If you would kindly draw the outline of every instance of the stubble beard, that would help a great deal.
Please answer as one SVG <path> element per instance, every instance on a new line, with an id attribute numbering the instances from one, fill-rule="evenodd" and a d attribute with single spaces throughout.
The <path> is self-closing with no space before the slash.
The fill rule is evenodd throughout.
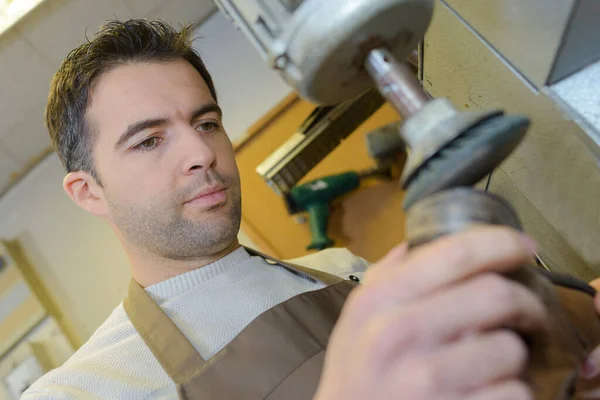
<path id="1" fill-rule="evenodd" d="M 125 239 L 141 250 L 150 252 L 160 257 L 175 260 L 191 260 L 220 252 L 235 241 L 239 231 L 241 220 L 241 194 L 239 177 L 221 177 L 214 174 L 208 182 L 199 182 L 179 193 L 172 193 L 166 200 L 162 197 L 153 198 L 146 201 L 127 204 L 116 200 L 107 194 L 106 198 L 110 207 L 113 221 Z M 227 186 L 228 202 L 201 211 L 202 215 L 195 218 L 186 216 L 182 199 L 186 199 L 195 192 L 214 181 Z"/>

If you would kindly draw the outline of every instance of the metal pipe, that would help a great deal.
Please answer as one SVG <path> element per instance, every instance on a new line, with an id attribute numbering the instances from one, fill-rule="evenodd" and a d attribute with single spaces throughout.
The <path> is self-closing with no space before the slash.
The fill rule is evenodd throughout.
<path id="1" fill-rule="evenodd" d="M 411 70 L 406 64 L 397 62 L 391 53 L 383 47 L 370 51 L 364 66 L 376 84 L 380 92 L 394 107 L 402 117 L 407 118 L 415 114 L 425 106 L 430 99 Z"/>

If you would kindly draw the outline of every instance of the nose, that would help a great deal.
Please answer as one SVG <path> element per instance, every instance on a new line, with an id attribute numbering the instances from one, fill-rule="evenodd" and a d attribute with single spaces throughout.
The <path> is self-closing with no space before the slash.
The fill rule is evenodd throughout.
<path id="1" fill-rule="evenodd" d="M 214 167 L 216 163 L 216 154 L 211 142 L 207 137 L 190 127 L 186 127 L 180 135 L 181 139 L 178 148 L 182 168 L 185 175 L 193 174 L 200 171 L 206 171 Z"/>

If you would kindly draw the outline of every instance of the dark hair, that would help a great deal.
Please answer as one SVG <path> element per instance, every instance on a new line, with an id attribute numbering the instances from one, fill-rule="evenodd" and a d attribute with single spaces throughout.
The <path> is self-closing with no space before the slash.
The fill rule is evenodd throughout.
<path id="1" fill-rule="evenodd" d="M 103 26 L 93 38 L 70 52 L 52 79 L 45 115 L 46 125 L 55 149 L 68 172 L 83 170 L 91 173 L 95 180 L 101 184 L 92 159 L 92 149 L 95 137 L 86 119 L 86 112 L 90 98 L 90 92 L 101 75 L 120 65 L 131 62 L 186 60 L 198 71 L 206 83 L 216 102 L 217 96 L 212 79 L 202 60 L 192 47 L 192 36 L 193 26 L 187 26 L 178 31 L 162 21 L 149 21 L 141 19 L 132 19 L 127 21 L 112 21 Z"/>

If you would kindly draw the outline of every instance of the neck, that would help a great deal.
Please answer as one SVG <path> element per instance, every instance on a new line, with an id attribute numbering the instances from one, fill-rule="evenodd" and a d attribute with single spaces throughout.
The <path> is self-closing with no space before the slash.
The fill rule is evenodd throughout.
<path id="1" fill-rule="evenodd" d="M 215 253 L 186 260 L 177 260 L 169 259 L 126 248 L 126 252 L 128 256 L 132 269 L 132 277 L 144 288 L 166 280 L 176 276 L 208 265 L 216 261 L 237 249 L 240 245 L 236 237 L 234 241 L 223 249 Z"/>

